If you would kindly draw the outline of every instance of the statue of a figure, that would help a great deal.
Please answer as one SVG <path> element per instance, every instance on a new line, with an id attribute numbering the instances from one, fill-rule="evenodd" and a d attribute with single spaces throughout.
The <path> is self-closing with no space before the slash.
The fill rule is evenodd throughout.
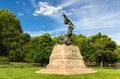
<path id="1" fill-rule="evenodd" d="M 72 22 L 68 19 L 66 15 L 63 13 L 64 20 L 64 24 L 67 24 L 68 26 L 68 30 L 67 35 L 62 36 L 60 40 L 59 41 L 60 44 L 64 44 L 68 45 L 73 44 L 72 41 L 72 30 L 74 29 L 73 25 L 74 26 Z"/>

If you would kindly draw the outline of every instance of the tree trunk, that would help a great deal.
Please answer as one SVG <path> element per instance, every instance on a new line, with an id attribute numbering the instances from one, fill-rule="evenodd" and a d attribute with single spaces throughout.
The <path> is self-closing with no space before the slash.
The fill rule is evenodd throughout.
<path id="1" fill-rule="evenodd" d="M 103 67 L 103 59 L 104 61 L 103 55 L 101 58 L 100 67 Z"/>

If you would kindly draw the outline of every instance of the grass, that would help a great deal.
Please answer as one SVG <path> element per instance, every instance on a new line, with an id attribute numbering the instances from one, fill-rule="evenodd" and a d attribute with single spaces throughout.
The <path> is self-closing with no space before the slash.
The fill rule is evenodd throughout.
<path id="1" fill-rule="evenodd" d="M 76 75 L 50 75 L 40 74 L 36 74 L 35 71 L 37 71 L 42 68 L 0 68 L 0 79 L 120 79 L 120 69 L 113 69 L 101 68 L 97 67 L 92 69 L 99 71 L 97 73 L 93 74 Z"/>
<path id="2" fill-rule="evenodd" d="M 7 64 L 0 64 L 0 68 L 34 68 L 39 66 L 33 66 L 37 63 L 25 63 L 15 62 L 11 62 Z"/>

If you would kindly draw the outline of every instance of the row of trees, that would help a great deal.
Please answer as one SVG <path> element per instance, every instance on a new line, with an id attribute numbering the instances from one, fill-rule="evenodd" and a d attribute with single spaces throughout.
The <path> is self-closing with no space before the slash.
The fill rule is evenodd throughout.
<path id="1" fill-rule="evenodd" d="M 8 58 L 9 61 L 26 62 L 32 62 L 41 63 L 41 65 L 46 65 L 49 61 L 49 57 L 52 51 L 54 45 L 57 44 L 58 40 L 59 40 L 60 36 L 52 38 L 50 34 L 46 33 L 42 35 L 34 37 L 30 37 L 30 35 L 26 33 L 22 33 L 24 32 L 22 31 L 19 19 L 11 12 L 7 10 L 3 9 L 1 10 L 0 11 L 0 56 L 1 58 L 5 57 Z M 74 44 L 78 46 L 80 48 L 81 54 L 82 54 L 85 61 L 85 62 L 90 63 L 95 63 L 101 66 L 106 65 L 109 63 L 120 62 L 120 46 L 119 46 L 110 38 L 106 35 L 104 35 L 100 33 L 97 34 L 89 37 L 85 37 L 87 36 L 81 34 L 79 35 L 73 34 L 72 37 Z"/>
<path id="2" fill-rule="evenodd" d="M 87 36 L 81 34 L 79 35 L 73 34 L 72 37 L 74 44 L 78 46 L 80 49 L 82 55 L 86 63 L 96 63 L 96 64 L 101 66 L 111 64 L 116 62 L 120 62 L 120 46 L 117 45 L 115 41 L 114 41 L 106 35 L 103 35 L 103 34 L 99 32 L 99 33 L 89 37 L 85 37 Z M 55 38 L 57 37 L 53 38 L 53 40 L 56 40 L 56 43 L 58 41 L 59 37 Z"/>

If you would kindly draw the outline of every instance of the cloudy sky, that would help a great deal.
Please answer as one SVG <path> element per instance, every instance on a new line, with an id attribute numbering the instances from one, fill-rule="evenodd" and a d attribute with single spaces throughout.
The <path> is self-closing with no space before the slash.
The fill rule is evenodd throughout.
<path id="1" fill-rule="evenodd" d="M 82 34 L 88 36 L 90 36 L 100 32 L 109 36 L 110 37 L 120 45 L 120 0 L 0 0 L 0 8 L 4 8 L 9 10 L 16 14 L 19 19 L 20 19 L 23 31 L 28 33 L 32 36 L 37 36 L 42 34 L 46 32 L 50 33 L 53 36 L 59 36 L 57 35 L 65 34 L 67 31 L 67 27 L 68 26 L 64 25 L 62 14 L 63 11 L 66 14 L 76 27 L 75 28 L 73 32 L 77 34 Z"/>

